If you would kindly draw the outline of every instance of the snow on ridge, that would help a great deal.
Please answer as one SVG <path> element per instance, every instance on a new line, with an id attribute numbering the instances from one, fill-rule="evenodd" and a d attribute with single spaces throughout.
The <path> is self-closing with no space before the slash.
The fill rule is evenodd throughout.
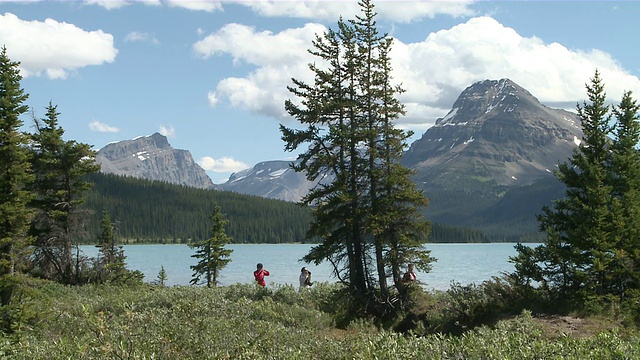
<path id="1" fill-rule="evenodd" d="M 573 141 L 576 146 L 579 146 L 581 144 L 581 140 L 579 139 L 578 138 L 578 137 L 574 135 L 574 137 Z"/>
<path id="2" fill-rule="evenodd" d="M 279 177 L 283 175 L 288 169 L 284 168 L 286 169 L 280 169 L 270 173 L 269 172 L 269 176 L 274 177 Z"/>
<path id="3" fill-rule="evenodd" d="M 457 113 L 459 109 L 457 108 L 453 108 L 442 120 L 440 124 L 443 125 L 454 117 Z"/>
<path id="4" fill-rule="evenodd" d="M 232 183 L 235 182 L 242 180 L 246 178 L 246 174 L 245 176 L 242 176 L 237 178 L 232 181 Z"/>
<path id="5" fill-rule="evenodd" d="M 144 161 L 148 159 L 149 158 L 149 154 L 147 150 L 143 150 L 136 153 L 132 154 L 132 156 L 137 157 L 140 161 Z"/>
<path id="6" fill-rule="evenodd" d="M 441 124 L 437 126 L 464 126 L 468 124 L 468 122 L 462 122 L 458 123 L 451 123 Z"/>
<path id="7" fill-rule="evenodd" d="M 494 107 L 494 105 L 489 105 L 486 111 L 485 110 L 485 114 L 489 113 Z"/>

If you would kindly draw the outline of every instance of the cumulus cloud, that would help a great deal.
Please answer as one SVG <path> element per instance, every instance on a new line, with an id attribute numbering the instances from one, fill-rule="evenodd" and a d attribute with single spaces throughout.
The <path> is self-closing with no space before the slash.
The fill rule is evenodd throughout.
<path id="1" fill-rule="evenodd" d="M 391 54 L 394 80 L 407 91 L 398 97 L 406 105 L 407 115 L 398 121 L 398 126 L 420 132 L 432 125 L 438 117 L 444 116 L 462 91 L 475 82 L 487 79 L 509 78 L 529 91 L 546 105 L 572 109 L 585 98 L 585 86 L 597 68 L 606 82 L 608 99 L 619 99 L 625 89 L 640 93 L 640 79 L 630 74 L 609 54 L 596 49 L 570 49 L 558 43 L 546 43 L 537 37 L 524 37 L 490 17 L 476 17 L 454 27 L 425 35 L 425 40 L 413 43 L 406 43 L 396 40 Z M 310 83 L 312 78 L 306 64 L 319 60 L 307 53 L 314 35 L 322 33 L 325 28 L 318 24 L 308 24 L 301 28 L 287 30 L 277 33 L 261 31 L 239 24 L 229 24 L 195 44 L 194 51 L 204 58 L 221 55 L 230 56 L 234 61 L 254 65 L 254 69 L 242 77 L 229 77 L 218 82 L 213 95 L 217 101 L 227 101 L 235 106 L 246 108 L 255 113 L 283 119 L 287 117 L 284 111 L 284 101 L 292 96 L 286 89 L 292 77 Z"/>
<path id="2" fill-rule="evenodd" d="M 213 12 L 218 10 L 222 10 L 222 5 L 220 1 L 212 1 L 196 0 L 192 1 L 182 0 L 166 0 L 165 3 L 170 7 L 177 7 L 186 9 L 190 10 L 199 11 Z"/>
<path id="3" fill-rule="evenodd" d="M 96 120 L 89 123 L 89 128 L 93 131 L 109 133 L 116 133 L 121 131 L 117 127 L 113 127 L 102 122 Z"/>
<path id="4" fill-rule="evenodd" d="M 173 137 L 175 134 L 175 130 L 173 126 L 165 127 L 164 125 L 160 125 L 159 130 L 160 134 L 169 138 Z"/>
<path id="5" fill-rule="evenodd" d="M 289 94 L 284 84 L 289 84 L 291 77 L 310 80 L 311 76 L 308 70 L 307 64 L 315 59 L 306 51 L 317 33 L 322 33 L 327 29 L 321 24 L 308 24 L 301 28 L 288 29 L 278 33 L 273 33 L 269 31 L 257 31 L 251 27 L 239 24 L 228 24 L 215 33 L 208 36 L 193 45 L 195 53 L 204 58 L 216 55 L 229 54 L 235 63 L 246 63 L 257 66 L 255 70 L 243 78 L 226 78 L 219 82 L 215 91 L 209 93 L 210 105 L 215 105 L 220 98 L 227 99 L 234 106 L 247 108 L 254 112 L 280 118 L 285 118 L 284 105 L 284 99 L 288 98 Z M 211 99 L 216 99 L 212 104 Z"/>
<path id="6" fill-rule="evenodd" d="M 574 108 L 576 103 L 585 97 L 584 85 L 598 68 L 608 85 L 607 93 L 618 99 L 625 88 L 640 90 L 640 80 L 626 71 L 608 54 L 595 49 L 585 50 L 573 50 L 557 43 L 548 44 L 535 37 L 527 38 L 520 35 L 513 29 L 506 27 L 490 17 L 477 17 L 455 27 L 430 34 L 424 41 L 410 44 L 397 42 L 391 55 L 394 62 L 394 76 L 408 91 L 399 98 L 404 102 L 415 107 L 414 111 L 408 111 L 408 121 L 417 122 L 429 117 L 430 108 L 448 110 L 463 89 L 475 82 L 487 79 L 509 78 L 528 90 L 542 102 L 550 106 Z"/>
<path id="7" fill-rule="evenodd" d="M 360 14 L 360 8 L 357 1 L 332 1 L 328 7 L 328 1 L 287 1 L 265 0 L 263 1 L 253 1 L 233 2 L 250 8 L 256 13 L 262 16 L 277 17 L 289 17 L 313 19 L 328 20 L 332 21 L 340 17 L 349 18 L 356 14 Z M 400 22 L 406 22 L 426 18 L 432 18 L 439 14 L 454 16 L 468 16 L 473 14 L 470 5 L 473 1 L 406 1 L 382 0 L 375 3 L 375 10 L 378 14 L 378 19 Z"/>
<path id="8" fill-rule="evenodd" d="M 197 162 L 204 170 L 223 173 L 233 172 L 237 172 L 251 167 L 246 164 L 235 160 L 229 157 L 223 157 L 219 159 L 215 159 L 211 157 L 203 157 Z"/>
<path id="9" fill-rule="evenodd" d="M 12 13 L 5 13 L 4 15 L 0 14 L 0 37 L 7 49 L 8 54 L 12 60 L 21 62 L 20 69 L 23 77 L 45 75 L 53 79 L 63 79 L 68 77 L 69 73 L 86 66 L 110 63 L 114 61 L 118 51 L 114 46 L 113 36 L 100 30 L 92 31 L 87 31 L 70 24 L 50 19 L 43 21 L 28 21 L 22 20 Z"/>
<path id="10" fill-rule="evenodd" d="M 159 45 L 160 41 L 152 35 L 142 32 L 133 31 L 133 32 L 128 33 L 125 37 L 125 42 L 149 42 L 155 45 Z"/>
<path id="11" fill-rule="evenodd" d="M 266 17 L 283 17 L 333 21 L 341 16 L 348 18 L 360 13 L 360 8 L 357 1 L 311 0 L 282 1 L 278 0 L 244 1 L 230 0 L 222 1 L 200 0 L 85 0 L 85 3 L 100 6 L 109 10 L 118 9 L 133 4 L 141 4 L 158 6 L 165 5 L 169 7 L 208 12 L 223 11 L 225 5 L 236 5 L 245 6 L 258 15 Z M 455 17 L 474 15 L 470 6 L 475 0 L 410 1 L 380 0 L 375 3 L 375 10 L 378 14 L 378 19 L 406 23 L 426 18 L 433 18 L 437 15 L 447 15 Z"/>
<path id="12" fill-rule="evenodd" d="M 217 105 L 218 101 L 218 99 L 215 92 L 213 91 L 209 91 L 208 96 L 208 102 L 211 107 L 215 107 Z"/>

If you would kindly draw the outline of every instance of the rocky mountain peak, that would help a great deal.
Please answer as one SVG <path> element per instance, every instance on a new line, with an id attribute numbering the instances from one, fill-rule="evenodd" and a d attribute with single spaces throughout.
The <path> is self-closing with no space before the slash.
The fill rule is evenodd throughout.
<path id="1" fill-rule="evenodd" d="M 194 161 L 190 151 L 175 149 L 169 144 L 167 137 L 157 133 L 147 136 L 138 137 L 134 139 L 112 143 L 97 151 L 96 162 L 101 165 L 101 172 L 167 182 L 175 184 L 200 188 L 211 188 L 215 186 L 204 170 Z"/>
<path id="2" fill-rule="evenodd" d="M 466 122 L 470 119 L 480 119 L 486 115 L 492 113 L 508 113 L 518 109 L 518 110 L 535 108 L 540 102 L 526 90 L 507 78 L 499 80 L 486 80 L 475 83 L 464 90 L 453 105 L 451 111 L 443 118 L 437 120 L 436 125 L 451 125 Z"/>
<path id="3" fill-rule="evenodd" d="M 291 167 L 292 161 L 282 160 L 259 162 L 252 168 L 248 169 L 232 174 L 227 182 L 219 185 L 219 189 L 223 190 L 294 202 L 299 200 L 306 195 L 314 183 L 309 182 L 303 174 L 295 172 Z"/>
<path id="4" fill-rule="evenodd" d="M 546 107 L 525 89 L 508 79 L 479 81 L 464 90 L 453 105 L 451 111 L 423 134 L 422 138 L 413 143 L 403 157 L 404 166 L 417 169 L 418 177 L 425 186 L 448 186 L 453 178 L 477 181 L 492 182 L 499 185 L 527 185 L 542 177 L 551 175 L 556 164 L 567 159 L 581 134 L 577 115 L 568 111 Z"/>

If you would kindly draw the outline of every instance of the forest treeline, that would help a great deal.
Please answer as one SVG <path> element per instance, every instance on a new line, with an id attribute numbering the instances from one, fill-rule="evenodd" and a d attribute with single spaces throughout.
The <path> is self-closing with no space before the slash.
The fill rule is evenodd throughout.
<path id="1" fill-rule="evenodd" d="M 116 235 L 122 243 L 186 243 L 207 238 L 210 225 L 210 216 L 216 202 L 229 221 L 226 231 L 232 239 L 231 243 L 282 243 L 305 242 L 305 236 L 311 217 L 310 210 L 294 203 L 229 192 L 201 189 L 142 179 L 101 173 L 88 175 L 88 180 L 94 184 L 91 190 L 87 192 L 87 199 L 83 207 L 88 210 L 85 237 L 83 242 L 94 243 L 98 233 L 102 210 L 108 211 L 115 226 Z"/>
<path id="2" fill-rule="evenodd" d="M 101 173 L 88 175 L 87 180 L 94 185 L 86 194 L 87 200 L 82 206 L 88 212 L 85 217 L 84 230 L 81 243 L 95 244 L 100 228 L 100 220 L 103 209 L 108 211 L 115 226 L 116 236 L 121 243 L 186 243 L 207 237 L 210 225 L 209 217 L 215 203 L 219 204 L 222 211 L 229 221 L 226 227 L 226 233 L 232 238 L 231 243 L 316 243 L 318 239 L 306 239 L 306 235 L 312 216 L 309 208 L 290 202 L 224 191 L 202 189 L 137 178 Z M 481 231 L 438 224 L 432 224 L 430 238 L 432 242 L 444 243 L 459 242 L 487 242 L 491 241 Z"/>

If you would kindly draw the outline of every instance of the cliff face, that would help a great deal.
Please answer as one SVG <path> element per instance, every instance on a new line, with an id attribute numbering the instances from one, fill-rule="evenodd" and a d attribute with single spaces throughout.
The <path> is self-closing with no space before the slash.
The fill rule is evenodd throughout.
<path id="1" fill-rule="evenodd" d="M 167 182 L 180 185 L 209 189 L 215 186 L 204 170 L 194 161 L 190 151 L 175 149 L 170 146 L 166 137 L 158 133 L 154 133 L 153 135 L 109 144 L 97 152 L 96 162 L 101 164 L 101 172 Z"/>

